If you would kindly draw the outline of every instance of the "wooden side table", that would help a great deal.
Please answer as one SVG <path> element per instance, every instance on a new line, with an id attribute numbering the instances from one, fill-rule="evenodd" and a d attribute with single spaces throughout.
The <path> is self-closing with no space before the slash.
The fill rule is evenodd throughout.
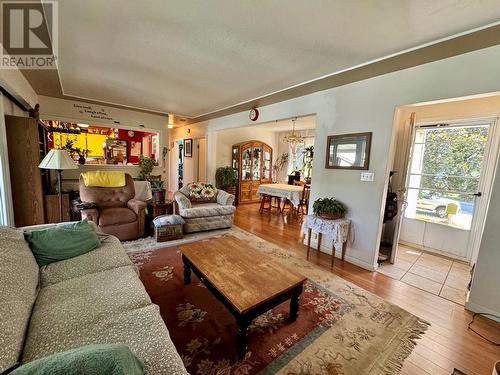
<path id="1" fill-rule="evenodd" d="M 333 237 L 332 245 L 331 268 L 333 268 L 335 256 L 336 247 L 341 247 L 341 258 L 343 262 L 347 246 L 347 241 L 349 240 L 351 228 L 351 221 L 347 219 L 330 220 L 310 215 L 305 217 L 302 226 L 303 233 L 307 233 L 308 238 L 307 253 L 307 260 L 309 258 L 311 238 L 313 230 L 318 233 L 318 237 L 317 250 L 319 255 L 321 245 L 322 235 L 324 234 Z"/>
<path id="2" fill-rule="evenodd" d="M 167 200 L 163 202 L 154 202 L 154 201 L 151 203 L 152 211 L 153 218 L 156 218 L 158 216 L 166 214 L 173 214 L 173 201 L 171 200 Z"/>
<path id="3" fill-rule="evenodd" d="M 45 222 L 46 223 L 56 223 L 60 222 L 59 200 L 59 196 L 56 194 L 44 195 Z M 70 208 L 69 193 L 62 193 L 63 211 L 63 222 L 67 222 L 71 221 Z"/>

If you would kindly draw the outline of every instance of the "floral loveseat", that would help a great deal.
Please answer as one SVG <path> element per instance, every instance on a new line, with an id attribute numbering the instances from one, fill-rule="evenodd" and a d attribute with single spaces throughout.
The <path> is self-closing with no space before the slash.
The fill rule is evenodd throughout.
<path id="1" fill-rule="evenodd" d="M 185 220 L 184 228 L 184 232 L 188 233 L 215 229 L 228 228 L 232 226 L 235 208 L 234 203 L 235 196 L 224 191 L 215 189 L 212 185 L 204 183 L 191 183 L 183 187 L 178 191 L 174 193 L 175 208 L 176 212 Z"/>

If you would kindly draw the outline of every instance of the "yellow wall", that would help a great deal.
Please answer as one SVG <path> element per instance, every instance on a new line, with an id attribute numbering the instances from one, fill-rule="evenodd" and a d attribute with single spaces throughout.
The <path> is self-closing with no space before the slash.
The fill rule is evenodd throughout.
<path id="1" fill-rule="evenodd" d="M 87 133 L 76 134 L 58 133 L 53 133 L 54 141 L 54 145 L 58 148 L 64 145 L 68 138 L 74 141 L 74 147 L 78 147 L 84 149 L 86 148 L 90 150 L 89 156 L 93 156 L 102 157 L 104 156 L 102 148 L 103 148 L 103 144 L 106 140 L 107 136 L 106 135 Z"/>

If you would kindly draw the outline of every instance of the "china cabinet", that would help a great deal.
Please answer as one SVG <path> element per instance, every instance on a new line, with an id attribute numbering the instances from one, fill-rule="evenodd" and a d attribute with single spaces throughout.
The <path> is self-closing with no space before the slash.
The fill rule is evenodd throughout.
<path id="1" fill-rule="evenodd" d="M 272 183 L 272 155 L 273 151 L 271 147 L 265 143 L 260 141 L 253 140 L 236 144 L 232 146 L 232 167 L 238 171 L 237 203 L 249 203 L 258 202 L 259 198 L 257 195 L 257 191 L 260 184 Z"/>

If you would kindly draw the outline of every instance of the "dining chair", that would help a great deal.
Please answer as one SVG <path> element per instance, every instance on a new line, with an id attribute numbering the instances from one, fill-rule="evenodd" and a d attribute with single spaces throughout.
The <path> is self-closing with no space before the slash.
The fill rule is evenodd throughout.
<path id="1" fill-rule="evenodd" d="M 306 184 L 304 184 L 302 193 L 299 205 L 297 208 L 297 212 L 299 210 L 301 215 L 306 215 L 308 214 L 308 210 L 310 193 L 310 185 Z"/>
<path id="2" fill-rule="evenodd" d="M 269 211 L 269 213 L 271 212 L 273 208 L 277 209 L 278 213 L 281 212 L 281 198 L 265 194 L 262 194 L 260 205 L 259 212 L 262 213 L 265 211 Z M 273 199 L 275 204 L 273 206 Z"/>

